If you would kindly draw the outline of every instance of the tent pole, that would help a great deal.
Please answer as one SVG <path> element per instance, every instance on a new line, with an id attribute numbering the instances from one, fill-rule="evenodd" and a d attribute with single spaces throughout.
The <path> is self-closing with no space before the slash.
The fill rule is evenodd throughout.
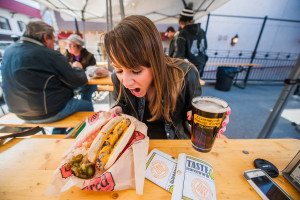
<path id="1" fill-rule="evenodd" d="M 111 0 L 106 0 L 106 14 L 107 28 L 107 32 L 111 30 L 113 26 L 112 25 L 112 7 Z M 109 107 L 113 107 L 111 106 L 115 103 L 113 101 L 114 97 L 113 99 L 113 95 L 110 91 L 108 98 L 109 103 Z M 109 71 L 113 71 L 114 69 L 111 64 L 111 62 L 108 56 L 107 59 L 107 68 Z"/>
<path id="2" fill-rule="evenodd" d="M 111 0 L 106 0 L 106 14 L 107 28 L 107 32 L 111 30 L 112 28 L 112 22 L 111 7 Z M 112 67 L 109 59 L 107 56 L 107 61 L 108 65 L 107 67 L 109 71 L 113 71 L 113 67 Z"/>
<path id="3" fill-rule="evenodd" d="M 85 21 L 86 20 L 82 19 L 83 30 L 83 34 L 84 44 L 86 45 L 85 32 Z"/>
<path id="4" fill-rule="evenodd" d="M 75 22 L 76 34 L 79 35 L 79 31 L 77 19 L 75 17 Z"/>
<path id="5" fill-rule="evenodd" d="M 83 37 L 84 43 L 86 46 L 85 33 L 85 21 L 84 14 L 85 10 L 84 8 L 81 12 L 83 13 L 81 13 L 82 15 L 82 19 L 83 33 Z"/>
<path id="6" fill-rule="evenodd" d="M 112 4 L 111 0 L 109 0 L 109 5 L 110 13 L 109 11 L 110 15 L 109 17 L 110 23 L 110 31 L 113 27 L 112 14 Z"/>
<path id="7" fill-rule="evenodd" d="M 120 6 L 120 10 L 121 18 L 122 20 L 125 16 L 124 8 L 123 1 L 124 0 L 119 0 Z"/>
<path id="8" fill-rule="evenodd" d="M 208 26 L 209 24 L 210 14 L 208 14 L 207 19 L 206 27 L 205 34 L 207 34 Z"/>
<path id="9" fill-rule="evenodd" d="M 106 6 L 107 4 L 106 9 L 106 15 L 107 27 L 107 31 L 111 30 L 112 28 L 112 7 L 111 0 L 106 0 Z"/>
<path id="10" fill-rule="evenodd" d="M 264 138 L 270 138 L 271 135 L 273 131 L 284 108 L 289 99 L 290 95 L 294 93 L 295 89 L 295 87 L 300 81 L 299 76 L 300 78 L 300 56 L 298 56 L 298 59 L 296 64 L 292 70 L 290 74 L 288 79 L 285 80 L 285 86 L 273 109 L 266 122 L 258 137 L 256 138 L 260 139 Z"/>
<path id="11" fill-rule="evenodd" d="M 109 5 L 108 6 L 109 2 L 108 1 L 110 0 L 106 0 L 106 19 L 107 27 L 107 31 L 111 30 L 109 28 L 109 19 L 108 21 L 109 15 L 109 7 L 108 9 Z"/>

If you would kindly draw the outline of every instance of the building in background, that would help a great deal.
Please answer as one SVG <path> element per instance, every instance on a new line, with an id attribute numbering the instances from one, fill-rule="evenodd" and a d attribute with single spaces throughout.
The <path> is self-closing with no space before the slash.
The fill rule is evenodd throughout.
<path id="1" fill-rule="evenodd" d="M 290 53 L 299 54 L 300 50 L 300 0 L 288 0 L 284 1 L 278 0 L 266 0 L 262 2 L 259 0 L 230 0 L 215 10 L 211 12 L 209 18 L 205 15 L 197 21 L 205 31 L 207 28 L 208 49 L 211 53 L 220 52 L 243 52 L 243 56 L 247 50 L 250 55 L 256 45 L 265 16 L 269 17 L 266 23 L 258 45 L 257 51 L 274 52 L 285 52 L 287 56 Z M 0 39 L 1 43 L 12 43 L 11 35 L 14 34 L 20 36 L 23 28 L 28 21 L 36 19 L 41 19 L 54 27 L 57 32 L 61 51 L 65 49 L 66 39 L 69 34 L 76 33 L 75 18 L 59 12 L 51 10 L 42 5 L 31 0 L 0 0 L 0 18 L 1 22 L 0 33 Z M 102 51 L 102 44 L 101 35 L 108 28 L 105 22 L 86 21 L 84 29 L 82 21 L 77 17 L 80 34 L 85 30 L 86 48 L 93 53 L 98 61 L 102 61 L 106 60 Z M 156 26 L 161 33 L 165 32 L 166 28 L 171 25 L 177 29 L 176 16 L 171 24 L 167 24 L 157 23 Z M 166 53 L 168 52 L 169 42 L 162 34 L 163 44 Z M 236 44 L 232 45 L 231 40 L 237 35 L 239 40 Z M 138 5 L 142 8 L 142 4 L 147 2 L 140 0 Z M 182 6 L 180 1 L 176 5 L 172 2 L 172 6 Z M 276 19 L 282 19 L 277 21 L 271 20 L 271 18 Z M 283 21 L 285 20 L 293 20 L 294 22 Z M 186 0 L 187 4 L 191 0 Z"/>
<path id="2" fill-rule="evenodd" d="M 34 2 L 27 1 L 27 4 L 22 3 L 18 1 L 12 0 L 1 0 L 0 3 L 0 54 L 3 55 L 3 53 L 6 47 L 12 43 L 20 37 L 25 29 L 26 24 L 31 20 L 34 19 L 39 20 L 37 19 L 42 19 L 41 15 L 40 14 L 39 4 L 38 4 Z"/>
<path id="3" fill-rule="evenodd" d="M 264 20 L 263 18 L 267 16 L 268 17 L 261 37 L 257 51 L 272 52 L 300 53 L 300 0 L 266 0 L 262 1 L 258 0 L 230 0 L 229 2 L 212 12 L 208 22 L 207 32 L 208 48 L 212 50 L 239 51 L 253 51 L 255 47 Z M 201 23 L 201 27 L 205 30 L 207 25 L 207 16 L 206 16 L 197 21 Z M 236 35 L 238 35 L 239 39 L 235 45 L 231 45 L 231 40 Z"/>
<path id="4" fill-rule="evenodd" d="M 1 55 L 2 55 L 6 47 L 12 43 L 20 37 L 23 33 L 25 29 L 26 25 L 29 21 L 40 20 L 44 21 L 50 25 L 53 26 L 57 33 L 58 30 L 55 18 L 54 17 L 54 12 L 36 2 L 32 0 L 1 0 L 0 3 L 0 51 Z"/>

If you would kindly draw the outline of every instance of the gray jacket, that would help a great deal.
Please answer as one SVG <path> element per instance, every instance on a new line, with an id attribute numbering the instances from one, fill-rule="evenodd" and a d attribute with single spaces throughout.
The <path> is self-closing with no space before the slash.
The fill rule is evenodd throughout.
<path id="1" fill-rule="evenodd" d="M 185 78 L 185 85 L 180 94 L 177 100 L 176 107 L 174 112 L 170 114 L 172 122 L 165 121 L 165 130 L 169 139 L 174 139 L 176 135 L 180 139 L 188 139 L 191 137 L 191 133 L 190 128 L 187 121 L 187 112 L 193 109 L 191 103 L 193 97 L 200 96 L 202 91 L 201 88 L 199 75 L 197 69 L 191 65 L 187 63 L 183 63 L 178 66 L 186 73 Z M 141 121 L 142 121 L 145 109 L 145 97 L 139 98 L 135 96 L 126 88 L 122 84 L 122 95 L 120 101 L 114 106 L 121 106 L 124 113 L 133 116 Z M 112 74 L 112 79 L 114 86 L 114 91 L 115 99 L 117 99 L 120 89 L 120 82 L 114 71 Z"/>

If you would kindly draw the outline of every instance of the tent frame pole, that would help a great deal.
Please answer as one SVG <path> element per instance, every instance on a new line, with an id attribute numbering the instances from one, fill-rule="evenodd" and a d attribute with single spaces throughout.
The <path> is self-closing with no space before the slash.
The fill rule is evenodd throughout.
<path id="1" fill-rule="evenodd" d="M 300 82 L 300 56 L 298 56 L 298 59 L 295 66 L 294 67 L 291 72 L 288 79 L 285 80 L 285 86 L 281 93 L 281 94 L 276 103 L 265 124 L 258 137 L 256 138 L 260 139 L 264 138 L 262 139 L 270 138 L 271 135 L 278 121 L 279 116 L 280 117 L 283 110 L 288 101 L 291 94 L 293 94 L 296 88 L 295 86 Z"/>

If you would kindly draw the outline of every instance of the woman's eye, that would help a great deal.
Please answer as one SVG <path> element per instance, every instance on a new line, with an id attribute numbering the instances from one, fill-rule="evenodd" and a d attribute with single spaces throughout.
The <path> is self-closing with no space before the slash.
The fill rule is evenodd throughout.
<path id="1" fill-rule="evenodd" d="M 132 70 L 133 74 L 138 74 L 142 72 L 142 70 L 138 71 L 133 71 Z"/>
<path id="2" fill-rule="evenodd" d="M 120 74 L 124 71 L 116 71 L 117 74 Z"/>

